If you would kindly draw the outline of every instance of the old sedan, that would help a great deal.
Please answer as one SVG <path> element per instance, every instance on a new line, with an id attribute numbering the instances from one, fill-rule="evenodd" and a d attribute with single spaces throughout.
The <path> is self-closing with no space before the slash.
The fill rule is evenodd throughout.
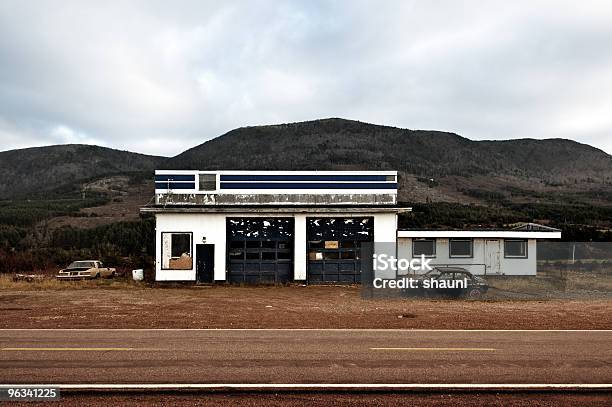
<path id="1" fill-rule="evenodd" d="M 105 267 L 101 261 L 95 260 L 85 260 L 83 261 L 76 261 L 71 263 L 67 268 L 60 270 L 56 277 L 62 280 L 110 278 L 116 275 L 116 269 Z"/>
<path id="2" fill-rule="evenodd" d="M 432 270 L 416 278 L 418 290 L 420 294 L 430 297 L 443 297 L 456 298 L 460 297 L 475 298 L 479 298 L 488 291 L 489 286 L 483 278 L 474 275 L 463 268 L 459 267 L 434 267 Z"/>

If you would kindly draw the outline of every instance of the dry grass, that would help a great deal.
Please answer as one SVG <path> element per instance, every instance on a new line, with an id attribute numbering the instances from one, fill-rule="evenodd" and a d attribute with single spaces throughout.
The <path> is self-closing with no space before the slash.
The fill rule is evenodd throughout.
<path id="1" fill-rule="evenodd" d="M 499 290 L 504 291 L 520 293 L 542 293 L 559 290 L 561 285 L 555 284 L 550 280 L 537 277 L 515 277 L 511 276 L 497 277 L 488 277 L 487 275 L 486 279 L 490 286 Z"/>
<path id="2" fill-rule="evenodd" d="M 550 271 L 546 274 L 540 274 L 537 276 L 520 276 L 486 277 L 491 286 L 503 291 L 538 294 L 562 291 L 566 292 L 579 291 L 588 291 L 595 292 L 612 293 L 612 273 L 608 272 L 604 273 L 599 272 L 577 271 L 559 271 L 556 273 Z"/>
<path id="3" fill-rule="evenodd" d="M 45 275 L 42 279 L 29 282 L 21 280 L 15 282 L 13 274 L 0 274 L 0 290 L 30 291 L 59 290 L 91 289 L 96 288 L 122 289 L 129 288 L 144 288 L 148 286 L 147 283 L 139 282 L 126 278 L 110 279 L 85 280 L 69 281 L 61 281 L 52 276 Z"/>
<path id="4" fill-rule="evenodd" d="M 578 272 L 569 272 L 567 275 L 567 279 L 566 290 L 594 290 L 611 293 L 612 291 L 612 274 L 610 273 L 602 274 L 604 273 Z"/>

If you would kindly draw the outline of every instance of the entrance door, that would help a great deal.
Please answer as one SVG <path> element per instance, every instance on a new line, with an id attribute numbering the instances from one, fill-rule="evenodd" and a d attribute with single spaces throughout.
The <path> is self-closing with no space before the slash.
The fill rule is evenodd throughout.
<path id="1" fill-rule="evenodd" d="M 485 274 L 501 274 L 501 244 L 500 240 L 485 240 L 485 267 L 486 265 Z"/>
<path id="2" fill-rule="evenodd" d="M 214 244 L 196 244 L 196 279 L 198 283 L 212 283 L 214 274 Z"/>

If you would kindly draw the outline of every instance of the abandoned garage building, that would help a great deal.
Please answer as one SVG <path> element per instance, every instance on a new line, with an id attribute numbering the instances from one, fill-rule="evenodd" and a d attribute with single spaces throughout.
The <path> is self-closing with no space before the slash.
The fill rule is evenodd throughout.
<path id="1" fill-rule="evenodd" d="M 397 206 L 397 171 L 225 171 L 157 170 L 155 174 L 155 204 L 141 209 L 142 212 L 154 213 L 156 218 L 156 281 L 194 281 L 200 283 L 220 282 L 243 283 L 282 283 L 292 281 L 315 283 L 359 283 L 361 279 L 361 260 L 366 254 L 362 252 L 365 243 L 378 242 L 396 242 L 398 213 L 410 210 Z"/>
<path id="2" fill-rule="evenodd" d="M 396 171 L 226 171 L 156 170 L 155 175 L 155 203 L 140 210 L 144 213 L 154 213 L 156 220 L 156 245 L 155 280 L 160 281 L 190 281 L 200 283 L 226 282 L 235 283 L 283 283 L 293 281 L 311 283 L 361 283 L 366 258 L 371 260 L 374 250 L 407 259 L 423 255 L 433 259 L 432 264 L 462 266 L 476 274 L 503 274 L 536 275 L 536 239 L 560 238 L 559 230 L 529 225 L 512 231 L 444 231 L 398 230 L 398 214 L 411 209 L 398 205 L 397 196 L 398 176 Z M 397 278 L 400 273 L 391 271 L 376 272 L 376 277 Z"/>

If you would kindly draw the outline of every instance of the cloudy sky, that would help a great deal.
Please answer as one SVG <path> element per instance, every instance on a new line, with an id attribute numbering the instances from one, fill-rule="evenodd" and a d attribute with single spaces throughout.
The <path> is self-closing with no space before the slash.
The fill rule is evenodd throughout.
<path id="1" fill-rule="evenodd" d="M 237 127 L 339 117 L 415 129 L 449 130 L 473 139 L 543 138 L 560 137 L 587 143 L 612 153 L 612 2 L 606 1 L 358 1 L 170 1 L 46 1 L 0 0 L 0 150 L 63 143 L 85 143 L 170 156 Z"/>

